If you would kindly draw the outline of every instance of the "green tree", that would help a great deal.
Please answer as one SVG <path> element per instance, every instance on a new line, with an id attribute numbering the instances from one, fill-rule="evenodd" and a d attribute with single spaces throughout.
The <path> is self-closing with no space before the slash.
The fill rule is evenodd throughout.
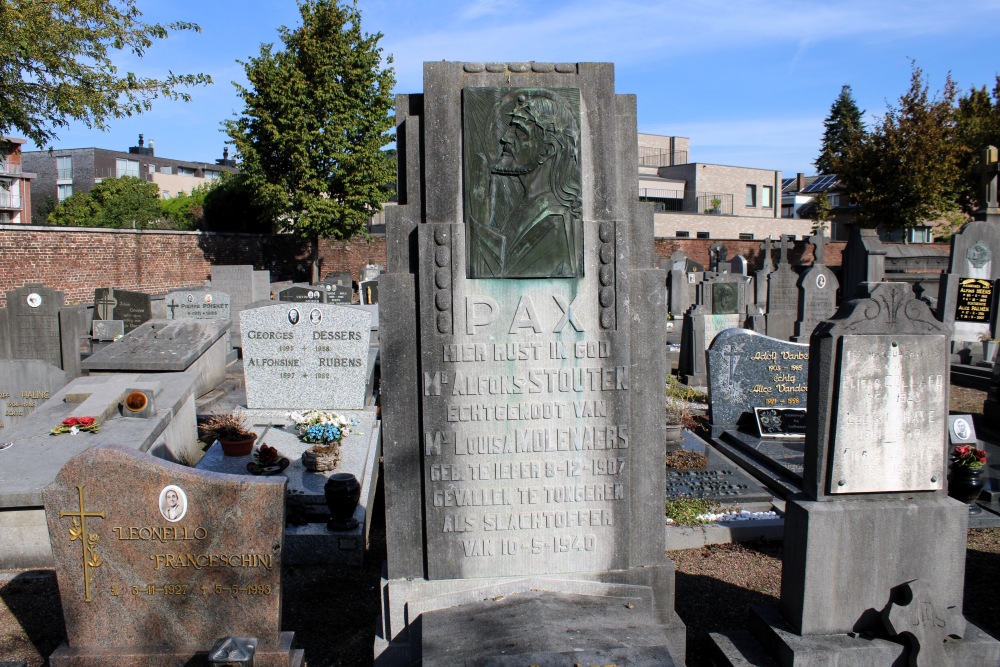
<path id="1" fill-rule="evenodd" d="M 955 111 L 956 130 L 959 141 L 966 149 L 961 161 L 960 168 L 964 175 L 961 191 L 960 201 L 965 211 L 972 214 L 981 204 L 983 195 L 980 177 L 976 170 L 980 162 L 982 151 L 985 147 L 991 145 L 1000 147 L 1000 75 L 997 75 L 992 92 L 988 93 L 985 86 L 978 89 L 973 88 L 965 95 L 959 97 Z"/>
<path id="2" fill-rule="evenodd" d="M 820 153 L 814 164 L 819 174 L 835 174 L 835 162 L 843 156 L 846 149 L 862 140 L 865 135 L 865 129 L 863 121 L 863 111 L 859 109 L 853 97 L 851 86 L 843 85 L 840 94 L 831 106 L 829 114 L 823 123 L 825 128 Z"/>
<path id="3" fill-rule="evenodd" d="M 314 282 L 319 280 L 318 239 L 322 237 L 346 238 L 365 233 L 368 219 L 391 196 L 388 186 L 396 175 L 381 149 L 391 141 L 394 75 L 391 68 L 382 69 L 381 33 L 369 34 L 362 32 L 360 12 L 356 4 L 343 4 L 330 0 L 302 0 L 299 6 L 303 25 L 293 29 L 282 26 L 279 31 L 285 50 L 274 51 L 272 44 L 262 44 L 259 56 L 243 63 L 250 87 L 236 86 L 246 106 L 241 116 L 224 124 L 241 157 L 241 168 L 258 204 L 282 221 L 283 226 L 311 242 Z"/>
<path id="4" fill-rule="evenodd" d="M 75 194 L 60 203 L 49 216 L 48 222 L 53 225 L 144 229 L 161 218 L 159 189 L 156 184 L 134 177 L 107 178 L 87 192 Z"/>
<path id="5" fill-rule="evenodd" d="M 867 227 L 881 226 L 887 230 L 932 223 L 958 210 L 959 187 L 963 177 L 960 166 L 965 149 L 957 140 L 953 107 L 957 91 L 949 74 L 941 94 L 932 97 L 922 70 L 914 64 L 912 68 L 910 88 L 899 100 L 898 106 L 891 106 L 865 137 L 846 148 L 844 155 L 833 162 L 834 171 L 845 188 L 859 203 L 858 223 Z"/>
<path id="6" fill-rule="evenodd" d="M 161 79 L 140 76 L 132 72 L 120 73 L 112 60 L 113 51 L 121 51 L 142 57 L 155 40 L 167 38 L 169 31 L 201 30 L 196 24 L 185 22 L 152 25 L 141 20 L 142 14 L 132 0 L 4 0 L 0 5 L 0 134 L 22 133 L 40 147 L 55 138 L 57 128 L 68 126 L 70 120 L 80 121 L 90 128 L 106 129 L 107 120 L 137 114 L 150 109 L 153 100 L 160 97 L 188 101 L 191 97 L 178 89 L 212 82 L 206 74 L 176 74 L 169 72 Z"/>
<path id="7" fill-rule="evenodd" d="M 224 173 L 206 193 L 203 204 L 203 228 L 208 231 L 223 232 L 239 232 L 269 234 L 275 231 L 274 218 L 271 213 L 260 206 L 256 201 L 245 174 L 239 173 L 234 174 Z"/>
<path id="8" fill-rule="evenodd" d="M 159 203 L 162 216 L 169 222 L 172 228 L 180 230 L 195 230 L 202 224 L 204 216 L 204 202 L 213 184 L 205 184 L 195 188 L 188 194 L 181 192 L 172 198 L 161 199 Z"/>
<path id="9" fill-rule="evenodd" d="M 814 200 L 815 205 L 811 217 L 817 223 L 815 228 L 829 231 L 831 222 L 833 217 L 832 212 L 832 205 L 827 191 L 823 190 L 815 195 Z"/>

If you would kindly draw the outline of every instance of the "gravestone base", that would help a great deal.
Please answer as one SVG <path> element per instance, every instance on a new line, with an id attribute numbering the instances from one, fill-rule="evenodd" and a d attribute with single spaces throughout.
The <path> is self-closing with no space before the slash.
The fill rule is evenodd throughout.
<path id="1" fill-rule="evenodd" d="M 448 609 L 423 613 L 421 632 L 422 667 L 447 667 L 458 664 L 520 667 L 526 665 L 553 667 L 571 664 L 620 664 L 638 667 L 668 667 L 679 664 L 672 654 L 666 628 L 654 619 L 646 602 L 637 597 L 578 595 L 536 591 L 530 591 L 507 596 L 498 596 Z M 461 641 L 466 637 L 478 638 L 473 642 Z"/>
<path id="2" fill-rule="evenodd" d="M 747 630 L 708 634 L 711 639 L 711 657 L 715 665 L 767 667 L 827 667 L 832 664 L 841 667 L 883 667 L 887 665 L 904 664 L 909 649 L 903 639 L 895 640 L 860 634 L 798 635 L 774 606 L 752 606 Z M 947 639 L 943 645 L 947 667 L 1000 664 L 1000 643 L 975 625 L 967 623 L 963 639 Z"/>
<path id="3" fill-rule="evenodd" d="M 190 647 L 179 647 L 171 649 L 163 649 L 152 647 L 147 650 L 129 647 L 119 648 L 70 648 L 64 641 L 49 658 L 49 664 L 53 667 L 173 667 L 177 665 L 207 664 L 207 658 L 212 646 L 194 648 Z M 280 645 L 270 647 L 258 644 L 253 659 L 253 666 L 258 667 L 300 667 L 303 663 L 304 649 L 293 649 L 294 632 L 282 632 Z"/>
<path id="4" fill-rule="evenodd" d="M 674 567 L 671 562 L 660 566 L 640 567 L 625 571 L 611 571 L 530 577 L 432 580 L 418 579 L 382 579 L 381 592 L 382 609 L 377 626 L 375 645 L 375 667 L 394 667 L 398 665 L 410 665 L 421 659 L 423 615 L 459 608 L 465 610 L 467 605 L 533 592 L 541 592 L 555 599 L 566 596 L 599 596 L 624 599 L 620 601 L 623 609 L 626 603 L 648 611 L 643 623 L 655 624 L 659 632 L 664 633 L 676 664 L 682 664 L 686 649 L 685 626 L 674 610 Z M 518 639 L 516 646 L 507 651 L 507 655 L 529 653 L 534 649 L 529 641 Z M 517 637 L 522 637 L 529 627 L 546 623 L 527 623 L 519 616 L 507 616 L 516 622 Z M 507 664 L 474 661 L 465 664 Z M 435 664 L 456 664 L 446 661 Z M 518 664 L 536 664 L 532 661 Z M 438 616 L 445 619 L 454 617 Z"/>

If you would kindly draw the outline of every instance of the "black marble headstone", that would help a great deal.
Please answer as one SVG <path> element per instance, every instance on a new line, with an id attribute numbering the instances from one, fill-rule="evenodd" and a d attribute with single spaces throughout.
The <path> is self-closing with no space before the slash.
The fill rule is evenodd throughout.
<path id="1" fill-rule="evenodd" d="M 95 319 L 106 320 L 120 320 L 124 322 L 125 334 L 130 332 L 152 317 L 151 298 L 149 294 L 138 292 L 113 288 L 96 288 L 94 300 L 95 306 Z"/>

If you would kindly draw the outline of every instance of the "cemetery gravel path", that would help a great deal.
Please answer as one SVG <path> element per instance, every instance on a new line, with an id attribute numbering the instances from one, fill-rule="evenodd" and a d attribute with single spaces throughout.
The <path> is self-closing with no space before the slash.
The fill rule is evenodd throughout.
<path id="1" fill-rule="evenodd" d="M 298 646 L 305 649 L 307 667 L 366 667 L 371 665 L 375 622 L 379 607 L 379 578 L 385 554 L 384 511 L 381 490 L 374 506 L 370 556 L 363 568 L 331 567 L 287 567 L 284 574 L 283 629 L 295 631 Z M 675 609 L 687 626 L 687 666 L 708 667 L 708 632 L 744 628 L 750 604 L 777 604 L 780 591 L 781 543 L 756 542 L 710 546 L 668 553 L 677 566 Z M 25 661 L 32 667 L 47 665 L 47 657 L 66 636 L 55 578 L 50 570 L 26 572 L 0 572 L 0 660 Z M 967 553 L 964 611 L 967 618 L 994 636 L 1000 638 L 1000 528 L 970 530 Z M 984 392 L 952 386 L 951 411 L 981 417 Z M 981 438 L 985 429 L 975 419 Z"/>

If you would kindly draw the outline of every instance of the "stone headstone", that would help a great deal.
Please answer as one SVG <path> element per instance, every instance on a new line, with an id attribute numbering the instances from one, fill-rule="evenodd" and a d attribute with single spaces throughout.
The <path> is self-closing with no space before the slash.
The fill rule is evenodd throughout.
<path id="1" fill-rule="evenodd" d="M 6 293 L 6 317 L 0 319 L 0 332 L 0 336 L 5 342 L 0 346 L 0 350 L 4 350 L 10 359 L 37 359 L 58 367 L 62 367 L 62 344 L 60 335 L 59 314 L 64 302 L 64 294 L 35 282 Z"/>
<path id="2" fill-rule="evenodd" d="M 329 272 L 323 279 L 322 283 L 325 285 L 337 285 L 344 286 L 351 288 L 353 284 L 353 277 L 351 273 L 347 272 Z"/>
<path id="3" fill-rule="evenodd" d="M 47 400 L 59 389 L 68 383 L 70 378 L 68 373 L 47 363 L 36 360 L 0 360 L 0 417 L 0 440 L 4 440 L 6 430 L 21 422 L 32 413 L 34 409 Z"/>
<path id="4" fill-rule="evenodd" d="M 780 608 L 755 608 L 749 626 L 755 638 L 772 656 L 790 664 L 904 664 L 907 654 L 903 644 L 878 637 L 887 629 L 891 635 L 906 634 L 918 643 L 907 652 L 911 664 L 969 664 L 996 664 L 1000 658 L 1000 643 L 961 618 L 969 507 L 946 495 L 949 354 L 948 327 L 937 320 L 925 303 L 916 299 L 907 283 L 864 283 L 857 298 L 843 304 L 832 319 L 818 326 L 810 341 L 808 418 L 803 472 L 804 494 L 787 498 Z M 752 642 L 742 641 L 739 648 L 722 636 L 712 637 L 729 664 L 744 664 Z"/>
<path id="5" fill-rule="evenodd" d="M 80 360 L 83 353 L 89 354 L 91 345 L 90 328 L 89 324 L 91 316 L 88 312 L 88 308 L 83 305 L 62 307 L 59 312 L 59 326 L 61 342 L 62 362 L 62 368 L 69 374 L 70 379 L 81 376 Z"/>
<path id="6" fill-rule="evenodd" d="M 385 268 L 378 264 L 364 264 L 359 271 L 359 283 L 366 281 L 377 281 L 380 274 L 384 272 Z"/>
<path id="7" fill-rule="evenodd" d="M 426 611 L 475 603 L 470 612 L 481 609 L 483 576 L 506 595 L 535 588 L 568 594 L 588 589 L 605 595 L 607 581 L 644 581 L 672 645 L 678 638 L 665 566 L 663 520 L 665 331 L 664 272 L 654 267 L 652 214 L 639 209 L 634 189 L 635 100 L 614 95 L 610 64 L 478 63 L 426 63 L 422 104 L 400 95 L 396 117 L 403 144 L 399 165 L 408 185 L 399 205 L 387 212 L 388 272 L 379 277 L 385 484 L 394 491 L 387 505 L 388 578 L 377 652 L 391 648 L 409 653 L 409 631 L 419 600 L 448 592 L 448 600 Z M 545 127 L 554 140 L 547 158 L 503 151 L 523 122 L 527 134 Z M 584 621 L 575 629 L 581 651 L 597 640 L 599 629 Z M 441 665 L 450 659 L 438 645 L 432 655 L 406 656 Z M 479 652 L 475 659 L 501 658 Z M 535 645 L 523 636 L 514 644 Z"/>
<path id="8" fill-rule="evenodd" d="M 842 287 L 844 300 L 853 299 L 859 286 L 864 283 L 871 282 L 882 282 L 885 278 L 885 262 L 888 251 L 885 245 L 880 240 L 877 229 L 854 227 L 851 232 L 842 256 L 843 274 L 843 282 Z"/>
<path id="9" fill-rule="evenodd" d="M 774 339 L 746 329 L 729 329 L 719 333 L 714 339 L 708 351 L 709 405 L 711 413 L 711 420 L 714 425 L 737 424 L 753 418 L 754 408 L 805 408 L 808 386 L 809 350 L 807 346 Z"/>
<path id="10" fill-rule="evenodd" d="M 766 332 L 769 337 L 785 340 L 790 340 L 794 333 L 799 307 L 799 289 L 797 285 L 799 278 L 788 262 L 787 256 L 790 246 L 788 237 L 782 235 L 778 267 L 768 275 L 766 323 Z"/>
<path id="11" fill-rule="evenodd" d="M 92 321 L 92 339 L 99 341 L 113 341 L 123 336 L 125 329 L 125 323 L 121 320 L 102 320 L 96 319 Z"/>
<path id="12" fill-rule="evenodd" d="M 689 259 L 685 253 L 678 251 L 671 255 L 669 263 L 670 267 L 668 275 L 668 311 L 676 317 L 680 317 L 696 303 L 696 285 L 689 282 L 688 277 L 695 274 L 688 274 L 688 265 Z"/>
<path id="13" fill-rule="evenodd" d="M 807 342 L 814 329 L 819 323 L 832 317 L 836 311 L 839 282 L 834 274 L 824 263 L 824 248 L 826 240 L 821 229 L 809 239 L 815 244 L 815 260 L 813 265 L 804 271 L 799 281 L 800 300 L 794 340 L 801 343 Z"/>
<path id="14" fill-rule="evenodd" d="M 125 333 L 132 331 L 143 323 L 152 318 L 152 307 L 150 295 L 146 293 L 112 288 L 96 288 L 94 296 L 94 320 L 119 320 L 123 322 Z"/>
<path id="15" fill-rule="evenodd" d="M 759 248 L 764 251 L 764 255 L 761 269 L 757 270 L 754 275 L 755 281 L 755 299 L 757 306 L 766 312 L 768 308 L 767 294 L 769 287 L 769 281 L 768 276 L 774 271 L 774 267 L 771 252 L 772 246 L 770 238 L 766 238 Z"/>
<path id="16" fill-rule="evenodd" d="M 168 372 L 192 371 L 199 375 L 196 390 L 198 397 L 224 382 L 226 355 L 229 345 L 225 338 L 231 324 L 221 319 L 198 320 L 180 319 L 176 320 L 150 320 L 114 343 L 96 352 L 81 363 L 82 367 L 92 374 Z"/>
<path id="17" fill-rule="evenodd" d="M 744 275 L 748 275 L 748 263 L 745 257 L 741 255 L 735 255 L 730 262 L 733 273 Z"/>
<path id="18" fill-rule="evenodd" d="M 244 374 L 246 379 L 247 407 L 253 409 L 362 409 L 365 405 L 369 362 L 371 314 L 360 309 L 322 304 L 281 304 L 247 309 L 242 313 Z"/>
<path id="19" fill-rule="evenodd" d="M 212 265 L 211 270 L 211 289 L 221 291 L 230 295 L 230 309 L 232 325 L 230 333 L 233 347 L 241 346 L 239 314 L 244 308 L 257 301 L 269 300 L 270 294 L 270 271 L 255 271 L 252 265 Z"/>
<path id="20" fill-rule="evenodd" d="M 345 285 L 336 284 L 332 285 L 326 285 L 326 303 L 342 305 L 351 305 L 353 298 L 353 288 L 349 285 Z"/>
<path id="21" fill-rule="evenodd" d="M 231 300 L 229 294 L 221 291 L 212 291 L 204 289 L 193 289 L 189 290 L 179 290 L 167 293 L 166 300 L 167 319 L 179 319 L 183 318 L 198 319 L 231 319 Z"/>
<path id="22" fill-rule="evenodd" d="M 44 503 L 68 639 L 51 655 L 51 665 L 120 664 L 123 655 L 145 664 L 187 664 L 227 635 L 256 639 L 255 665 L 292 665 L 301 660 L 301 651 L 291 650 L 292 632 L 281 632 L 281 575 L 285 478 L 205 474 L 115 445 L 88 449 L 67 462 L 44 492 Z"/>
<path id="23" fill-rule="evenodd" d="M 939 296 L 939 317 L 953 328 L 952 342 L 976 342 L 982 337 L 993 338 L 997 332 L 996 291 L 994 287 L 1000 276 L 1000 262 L 994 255 L 1000 251 L 1000 223 L 983 220 L 977 220 L 967 224 L 952 237 L 950 266 L 948 272 L 941 278 Z"/>
<path id="24" fill-rule="evenodd" d="M 277 292 L 277 300 L 287 302 L 310 303 L 326 303 L 326 291 L 324 286 L 315 286 L 301 283 L 297 283 L 288 286 Z"/>

